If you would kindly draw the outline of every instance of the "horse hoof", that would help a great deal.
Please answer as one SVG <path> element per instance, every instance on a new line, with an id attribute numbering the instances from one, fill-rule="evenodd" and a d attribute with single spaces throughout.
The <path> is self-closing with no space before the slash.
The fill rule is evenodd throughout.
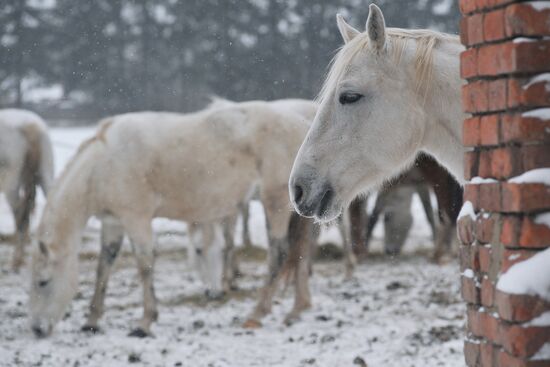
<path id="1" fill-rule="evenodd" d="M 284 320 L 284 325 L 288 327 L 288 326 L 292 326 L 294 324 L 299 321 L 300 317 L 296 315 L 288 315 Z"/>
<path id="2" fill-rule="evenodd" d="M 144 338 L 150 336 L 150 333 L 147 332 L 141 328 L 138 327 L 131 331 L 128 335 L 130 337 Z"/>
<path id="3" fill-rule="evenodd" d="M 242 326 L 243 328 L 248 329 L 257 329 L 262 327 L 262 323 L 260 321 L 253 319 L 247 319 Z"/>

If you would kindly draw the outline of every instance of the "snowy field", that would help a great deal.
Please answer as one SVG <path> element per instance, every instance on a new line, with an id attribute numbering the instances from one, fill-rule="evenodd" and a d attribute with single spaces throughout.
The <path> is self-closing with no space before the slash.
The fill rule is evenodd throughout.
<path id="1" fill-rule="evenodd" d="M 423 366 L 463 366 L 462 344 L 465 307 L 460 300 L 458 263 L 453 262 L 444 266 L 432 265 L 426 257 L 432 247 L 427 224 L 416 197 L 413 204 L 415 222 L 403 255 L 395 260 L 380 256 L 382 227 L 376 227 L 372 259 L 358 267 L 355 277 L 352 281 L 343 281 L 343 264 L 339 262 L 316 263 L 311 283 L 314 308 L 304 313 L 301 321 L 289 327 L 282 326 L 282 320 L 292 305 L 292 288 L 278 295 L 272 314 L 264 320 L 264 328 L 257 330 L 244 330 L 239 326 L 255 304 L 255 295 L 266 269 L 265 263 L 248 259 L 240 265 L 245 277 L 238 280 L 239 291 L 220 302 L 206 302 L 202 296 L 202 284 L 186 260 L 185 251 L 188 242 L 183 224 L 166 220 L 155 220 L 158 237 L 155 283 L 159 305 L 159 321 L 153 325 L 154 338 L 138 339 L 126 337 L 127 333 L 142 313 L 141 289 L 127 242 L 115 266 L 106 298 L 106 312 L 100 324 L 102 332 L 94 336 L 80 332 L 93 290 L 96 262 L 95 258 L 99 245 L 97 221 L 91 220 L 85 234 L 81 252 L 80 291 L 66 317 L 57 326 L 51 338 L 36 341 L 27 327 L 27 304 L 28 268 L 16 275 L 9 271 L 12 249 L 8 244 L 0 242 L 0 366 L 122 366 L 130 364 L 148 366 L 370 366 Z M 93 129 L 85 128 L 52 129 L 58 173 L 81 141 L 92 133 Z M 256 202 L 252 209 L 251 225 L 253 243 L 265 248 L 266 238 L 261 207 Z M 0 234 L 13 232 L 13 224 L 5 202 L 0 198 Z M 322 236 L 322 241 L 339 242 L 338 234 L 329 228 Z M 44 205 L 41 197 L 37 214 Z"/>

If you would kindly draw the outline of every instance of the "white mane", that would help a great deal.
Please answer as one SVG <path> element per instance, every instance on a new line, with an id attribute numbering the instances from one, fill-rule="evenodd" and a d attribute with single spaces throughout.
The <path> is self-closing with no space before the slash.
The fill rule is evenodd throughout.
<path id="1" fill-rule="evenodd" d="M 450 42 L 459 44 L 459 39 L 457 36 L 426 29 L 412 30 L 396 28 L 386 28 L 388 39 L 388 50 L 392 60 L 396 65 L 399 64 L 402 58 L 404 48 L 410 40 L 416 41 L 415 63 L 416 87 L 417 92 L 425 92 L 426 86 L 430 82 L 433 66 L 433 50 L 437 47 L 440 42 Z M 368 34 L 365 32 L 359 34 L 347 43 L 342 46 L 331 62 L 329 71 L 321 90 L 316 100 L 321 103 L 328 97 L 331 91 L 335 89 L 342 77 L 347 71 L 349 66 L 357 54 L 364 50 L 373 51 L 370 46 Z"/>

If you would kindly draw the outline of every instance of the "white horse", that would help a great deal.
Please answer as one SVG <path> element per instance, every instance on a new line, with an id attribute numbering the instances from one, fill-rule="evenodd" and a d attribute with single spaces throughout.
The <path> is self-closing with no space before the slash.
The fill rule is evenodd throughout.
<path id="1" fill-rule="evenodd" d="M 103 309 L 103 301 L 111 266 L 119 250 L 124 232 L 128 234 L 133 246 L 144 291 L 144 313 L 139 325 L 130 335 L 144 336 L 150 333 L 150 325 L 158 317 L 153 285 L 153 237 L 151 221 L 155 216 L 200 223 L 221 219 L 237 213 L 239 205 L 254 184 L 259 185 L 269 229 L 269 275 L 258 304 L 250 318 L 257 321 L 270 310 L 272 298 L 288 248 L 288 233 L 292 228 L 291 216 L 305 227 L 308 222 L 291 213 L 287 185 L 293 159 L 310 124 L 299 114 L 274 107 L 268 103 L 258 101 L 210 109 L 187 115 L 147 112 L 120 115 L 102 121 L 95 137 L 84 143 L 56 182 L 55 189 L 50 192 L 37 234 L 38 243 L 33 254 L 32 278 L 30 300 L 31 329 L 39 337 L 49 335 L 77 290 L 78 250 L 81 234 L 90 215 L 100 216 L 108 230 L 103 231 L 96 286 L 86 329 L 95 330 Z M 304 277 L 296 277 L 297 287 L 307 292 L 297 292 L 293 313 L 299 312 L 310 305 L 307 284 L 298 283 Z M 302 260 L 298 274 L 309 273 L 309 267 Z"/>
<path id="2" fill-rule="evenodd" d="M 35 205 L 36 186 L 40 186 L 46 195 L 53 179 L 53 157 L 52 148 L 45 123 L 38 115 L 30 111 L 15 109 L 0 110 L 0 192 L 4 192 L 14 215 L 16 230 L 16 245 L 12 263 L 13 270 L 18 270 L 24 261 L 24 246 L 29 240 L 29 234 L 30 216 Z"/>
<path id="3" fill-rule="evenodd" d="M 234 254 L 234 241 L 235 231 L 238 215 L 233 215 L 219 220 L 200 223 L 190 223 L 189 228 L 190 245 L 190 262 L 194 265 L 206 287 L 206 296 L 214 299 L 220 298 L 223 294 L 236 287 L 235 279 L 238 268 L 237 260 Z M 317 110 L 317 104 L 311 101 L 300 99 L 282 99 L 268 102 L 271 107 L 285 111 L 291 111 L 301 115 L 308 124 L 312 122 Z M 260 199 L 258 185 L 253 185 L 239 207 L 239 213 L 242 218 L 243 226 L 242 230 L 243 244 L 251 247 L 250 235 L 248 227 L 249 216 L 248 210 L 249 202 L 253 199 Z M 239 106 L 237 102 L 214 96 L 211 102 L 207 108 L 214 109 Z"/>
<path id="4" fill-rule="evenodd" d="M 376 5 L 371 5 L 365 33 L 361 33 L 347 24 L 338 16 L 338 26 L 345 43 L 335 58 L 319 98 L 320 104 L 318 112 L 296 158 L 289 183 L 290 196 L 297 211 L 302 215 L 324 221 L 335 219 L 352 199 L 400 172 L 412 164 L 419 151 L 429 152 L 458 179 L 463 182 L 462 123 L 464 116 L 461 105 L 461 80 L 459 74 L 459 55 L 463 48 L 457 37 L 429 30 L 409 30 L 386 28 L 382 12 Z"/>

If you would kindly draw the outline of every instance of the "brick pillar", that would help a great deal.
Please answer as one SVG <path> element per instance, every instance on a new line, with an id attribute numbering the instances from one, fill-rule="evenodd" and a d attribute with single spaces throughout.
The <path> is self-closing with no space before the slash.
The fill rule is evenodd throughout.
<path id="1" fill-rule="evenodd" d="M 550 170 L 541 170 L 532 183 L 514 183 L 509 180 L 531 170 L 550 167 L 550 1 L 474 0 L 460 0 L 461 18 L 461 41 L 468 48 L 461 54 L 461 76 L 468 81 L 463 88 L 463 109 L 472 116 L 464 121 L 463 143 L 467 148 L 465 155 L 465 178 L 470 181 L 465 188 L 464 200 L 472 203 L 470 214 L 459 219 L 459 236 L 461 240 L 462 295 L 467 304 L 467 337 L 465 343 L 465 359 L 468 366 L 497 367 L 550 366 L 550 356 L 541 352 L 550 347 L 550 317 L 550 300 L 542 294 L 505 293 L 496 287 L 503 275 L 520 262 L 534 260 L 533 256 L 546 256 L 550 250 L 550 225 L 543 214 L 550 211 L 550 179 L 545 185 L 540 178 L 550 178 Z M 533 277 L 537 277 L 537 269 L 533 268 Z"/>

